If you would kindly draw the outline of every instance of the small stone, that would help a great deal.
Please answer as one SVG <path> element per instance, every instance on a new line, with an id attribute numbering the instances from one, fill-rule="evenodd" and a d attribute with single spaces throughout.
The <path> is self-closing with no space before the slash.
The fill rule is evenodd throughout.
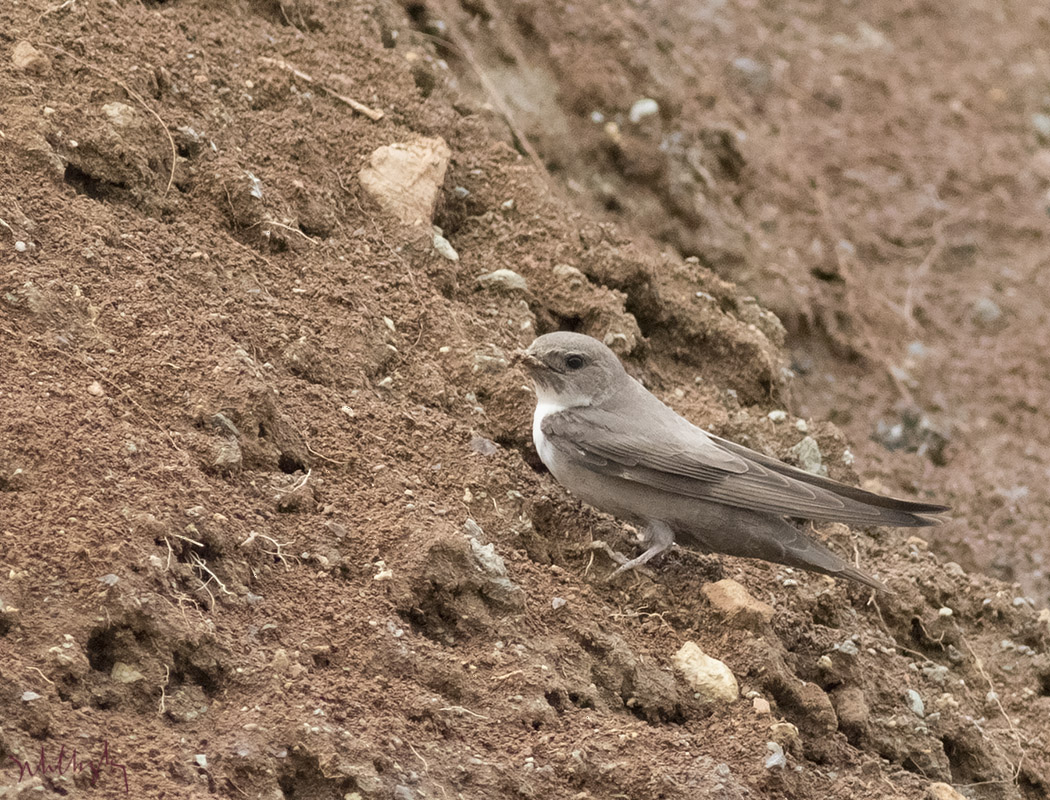
<path id="1" fill-rule="evenodd" d="M 433 240 L 433 247 L 438 254 L 450 261 L 457 262 L 459 258 L 458 252 L 453 248 L 451 244 L 446 238 L 439 234 L 435 234 Z"/>
<path id="2" fill-rule="evenodd" d="M 484 437 L 479 436 L 475 436 L 471 438 L 470 446 L 472 451 L 480 455 L 487 456 L 493 456 L 498 450 L 498 446 L 490 440 Z"/>
<path id="3" fill-rule="evenodd" d="M 399 785 L 394 788 L 393 794 L 394 800 L 415 800 L 415 794 L 411 788 L 405 785 Z"/>
<path id="4" fill-rule="evenodd" d="M 525 278 L 512 270 L 501 268 L 489 273 L 478 276 L 476 280 L 483 288 L 506 291 L 523 291 L 527 289 L 527 283 Z"/>
<path id="5" fill-rule="evenodd" d="M 818 443 L 812 436 L 807 436 L 788 451 L 797 459 L 802 469 L 813 474 L 823 476 L 827 476 L 827 469 L 822 463 L 822 458 Z"/>
<path id="6" fill-rule="evenodd" d="M 114 127 L 121 128 L 127 128 L 137 126 L 139 122 L 136 111 L 130 106 L 126 104 L 118 102 L 112 102 L 102 106 L 102 110 L 106 115 Z"/>
<path id="7" fill-rule="evenodd" d="M 20 240 L 15 242 L 14 246 L 17 252 L 22 253 L 27 250 L 27 244 L 23 241 Z"/>
<path id="8" fill-rule="evenodd" d="M 956 562 L 946 562 L 943 566 L 943 571 L 954 577 L 965 577 L 966 574 L 963 568 Z"/>
<path id="9" fill-rule="evenodd" d="M 836 650 L 841 653 L 848 656 L 855 656 L 859 654 L 859 649 L 856 643 L 852 639 L 848 639 L 836 646 Z"/>
<path id="10" fill-rule="evenodd" d="M 767 748 L 770 754 L 764 762 L 765 769 L 783 768 L 786 766 L 787 760 L 782 746 L 775 742 L 767 742 Z"/>
<path id="11" fill-rule="evenodd" d="M 778 410 L 771 411 L 767 414 L 767 418 L 774 423 L 778 423 L 784 421 L 787 417 L 787 412 L 783 410 Z"/>
<path id="12" fill-rule="evenodd" d="M 554 597 L 551 604 L 553 610 L 558 610 L 562 608 L 566 605 L 566 600 L 561 597 Z"/>
<path id="13" fill-rule="evenodd" d="M 724 579 L 715 583 L 703 585 L 701 591 L 714 610 L 720 614 L 729 622 L 743 628 L 755 628 L 770 623 L 775 613 L 773 607 L 751 596 L 744 587 L 733 579 Z"/>
<path id="14" fill-rule="evenodd" d="M 126 663 L 117 661 L 112 666 L 110 678 L 116 682 L 127 684 L 143 680 L 145 676 L 139 671 Z"/>
<path id="15" fill-rule="evenodd" d="M 99 581 L 107 586 L 114 586 L 120 580 L 118 576 L 112 573 L 110 573 L 103 576 L 98 579 Z"/>
<path id="16" fill-rule="evenodd" d="M 629 121 L 633 124 L 637 124 L 643 119 L 658 114 L 660 109 L 658 103 L 654 99 L 648 98 L 641 98 L 634 103 L 631 108 L 628 115 Z"/>
<path id="17" fill-rule="evenodd" d="M 953 616 L 954 613 L 952 609 L 948 607 L 941 607 L 938 611 L 938 615 L 945 618 Z"/>
<path id="18" fill-rule="evenodd" d="M 21 700 L 24 702 L 31 702 L 42 698 L 42 695 L 32 691 L 25 691 L 21 696 Z"/>
<path id="19" fill-rule="evenodd" d="M 798 419 L 795 423 L 796 430 L 802 433 L 808 433 L 808 424 L 806 420 L 802 419 Z"/>
<path id="20" fill-rule="evenodd" d="M 1002 317 L 1003 313 L 1000 307 L 992 300 L 986 297 L 982 297 L 975 301 L 971 310 L 971 316 L 974 322 L 982 326 L 991 326 L 998 322 Z"/>
<path id="21" fill-rule="evenodd" d="M 88 393 L 94 396 L 99 397 L 104 394 L 104 389 L 99 381 L 94 381 L 89 385 L 87 389 Z"/>
<path id="22" fill-rule="evenodd" d="M 744 86 L 752 92 L 760 92 L 768 88 L 771 82 L 771 74 L 769 68 L 764 64 L 748 57 L 738 57 L 731 62 L 731 67 Z"/>
<path id="23" fill-rule="evenodd" d="M 709 700 L 730 703 L 737 699 L 740 692 L 736 678 L 724 663 L 707 655 L 694 642 L 686 641 L 672 659 L 674 665 L 683 675 L 687 682 L 696 693 Z"/>
<path id="24" fill-rule="evenodd" d="M 208 765 L 208 761 L 205 754 L 195 754 L 195 762 L 200 768 L 207 769 Z"/>
<path id="25" fill-rule="evenodd" d="M 905 694 L 906 701 L 911 711 L 918 717 L 923 718 L 925 715 L 925 707 L 922 699 L 918 692 L 913 689 L 909 689 Z"/>
<path id="26" fill-rule="evenodd" d="M 581 285 L 587 281 L 585 274 L 577 268 L 567 264 L 562 263 L 552 266 L 552 273 L 558 277 L 567 278 L 571 281 L 576 280 Z"/>
<path id="27" fill-rule="evenodd" d="M 407 142 L 397 142 L 379 148 L 372 153 L 367 164 L 358 175 L 361 186 L 383 209 L 409 225 L 431 224 L 452 152 L 442 138 L 420 138 Z"/>
<path id="28" fill-rule="evenodd" d="M 771 705 L 767 699 L 760 697 L 755 697 L 753 700 L 753 708 L 756 714 L 760 716 L 767 716 L 771 714 Z"/>
<path id="29" fill-rule="evenodd" d="M 772 739 L 777 743 L 790 748 L 798 746 L 801 740 L 799 730 L 793 723 L 780 721 L 772 723 L 769 727 L 769 732 Z"/>
<path id="30" fill-rule="evenodd" d="M 927 800 L 966 800 L 965 796 L 960 793 L 949 784 L 941 782 L 935 782 L 928 785 L 926 796 Z"/>
<path id="31" fill-rule="evenodd" d="M 27 73 L 42 76 L 50 72 L 51 64 L 49 58 L 27 41 L 19 41 L 12 50 L 11 60 L 15 67 Z"/>

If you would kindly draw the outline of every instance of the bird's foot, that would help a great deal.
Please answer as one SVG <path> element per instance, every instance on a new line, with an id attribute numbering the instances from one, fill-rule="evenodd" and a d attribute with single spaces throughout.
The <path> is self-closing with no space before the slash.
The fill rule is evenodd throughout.
<path id="1" fill-rule="evenodd" d="M 674 532 L 663 522 L 653 522 L 646 529 L 643 535 L 643 543 L 648 547 L 642 554 L 635 558 L 629 560 L 621 554 L 616 552 L 605 542 L 592 542 L 592 548 L 602 550 L 620 565 L 606 580 L 610 580 L 625 572 L 633 570 L 649 573 L 644 567 L 650 560 L 674 546 Z"/>

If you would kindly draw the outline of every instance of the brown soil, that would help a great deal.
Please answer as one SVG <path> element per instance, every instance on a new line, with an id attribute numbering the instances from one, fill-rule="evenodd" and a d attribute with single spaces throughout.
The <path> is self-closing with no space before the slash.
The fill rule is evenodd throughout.
<path id="1" fill-rule="evenodd" d="M 0 797 L 125 794 L 146 797 L 916 798 L 941 781 L 971 798 L 1032 800 L 1050 794 L 1050 598 L 1047 476 L 1050 470 L 1046 215 L 1050 16 L 1035 3 L 880 2 L 873 4 L 686 3 L 379 3 L 54 0 L 0 6 L 0 509 Z M 542 471 L 529 439 L 532 396 L 507 356 L 538 333 L 560 328 L 619 335 L 631 371 L 690 419 L 781 458 L 806 434 L 816 437 L 830 476 L 957 509 L 927 542 L 897 531 L 821 528 L 822 536 L 896 589 L 889 597 L 768 565 L 677 551 L 645 574 L 611 583 L 594 538 L 630 549 L 623 527 L 575 503 Z M 429 231 L 398 225 L 364 194 L 356 177 L 375 148 L 421 135 L 444 138 L 453 153 L 437 220 L 461 260 L 437 254 Z M 687 639 L 729 664 L 747 698 L 719 706 L 694 695 L 670 664 Z M 718 617 L 700 587 L 729 576 L 776 609 L 772 622 L 741 625 Z M 56 764 L 62 747 L 108 764 L 32 777 L 15 762 Z M 475 281 L 498 267 L 524 275 L 528 290 L 499 293 Z M 385 113 L 380 121 L 355 112 L 332 91 Z M 630 121 L 632 104 L 648 96 L 659 112 Z M 787 765 L 766 765 L 778 745 Z"/>

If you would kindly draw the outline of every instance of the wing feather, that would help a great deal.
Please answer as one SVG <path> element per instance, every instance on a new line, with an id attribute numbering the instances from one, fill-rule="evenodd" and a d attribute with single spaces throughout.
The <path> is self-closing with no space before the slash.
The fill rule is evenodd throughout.
<path id="1" fill-rule="evenodd" d="M 626 419 L 619 411 L 590 407 L 575 408 L 549 415 L 542 423 L 542 432 L 550 444 L 592 471 L 622 478 L 670 493 L 783 516 L 861 524 L 884 524 L 898 526 L 926 526 L 940 521 L 925 515 L 944 512 L 946 507 L 905 501 L 877 495 L 799 470 L 770 457 L 709 434 L 685 420 L 646 392 L 654 403 L 643 403 L 644 419 Z"/>

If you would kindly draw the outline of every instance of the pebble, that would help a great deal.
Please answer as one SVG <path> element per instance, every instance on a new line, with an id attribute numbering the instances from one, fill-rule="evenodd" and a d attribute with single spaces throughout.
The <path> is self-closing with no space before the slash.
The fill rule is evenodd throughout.
<path id="1" fill-rule="evenodd" d="M 551 604 L 553 610 L 558 610 L 566 605 L 566 600 L 561 597 L 554 597 Z"/>
<path id="2" fill-rule="evenodd" d="M 118 102 L 113 102 L 102 105 L 102 110 L 109 119 L 112 125 L 119 128 L 127 128 L 135 126 L 139 124 L 139 120 L 135 111 L 132 107 L 126 104 Z"/>
<path id="3" fill-rule="evenodd" d="M 38 699 L 42 699 L 42 695 L 32 691 L 25 691 L 21 696 L 21 700 L 24 702 L 31 702 Z"/>
<path id="4" fill-rule="evenodd" d="M 859 649 L 856 643 L 852 639 L 848 639 L 836 646 L 836 650 L 841 653 L 848 656 L 855 656 L 859 654 Z"/>
<path id="5" fill-rule="evenodd" d="M 755 697 L 752 702 L 755 713 L 760 716 L 767 716 L 771 714 L 771 705 L 767 699 L 760 697 Z"/>
<path id="6" fill-rule="evenodd" d="M 766 769 L 782 768 L 786 766 L 786 759 L 783 748 L 780 744 L 773 742 L 767 742 L 767 748 L 770 754 L 763 763 Z"/>
<path id="7" fill-rule="evenodd" d="M 925 707 L 922 699 L 918 692 L 913 689 L 908 689 L 905 695 L 906 700 L 911 711 L 918 717 L 923 718 L 925 715 Z"/>
<path id="8" fill-rule="evenodd" d="M 628 115 L 629 121 L 633 124 L 637 124 L 643 119 L 655 115 L 659 113 L 659 107 L 658 102 L 650 98 L 641 98 L 634 103 L 631 108 Z"/>
<path id="9" fill-rule="evenodd" d="M 787 417 L 787 412 L 783 410 L 774 410 L 767 413 L 767 418 L 774 423 L 778 423 L 784 421 Z"/>
<path id="10" fill-rule="evenodd" d="M 15 67 L 27 73 L 44 76 L 50 71 L 51 65 L 49 58 L 27 41 L 19 41 L 12 50 L 11 60 Z"/>
<path id="11" fill-rule="evenodd" d="M 681 672 L 692 689 L 700 696 L 709 700 L 730 703 L 737 699 L 739 692 L 738 684 L 734 675 L 724 663 L 705 654 L 697 644 L 687 640 L 672 659 L 674 666 Z"/>
<path id="12" fill-rule="evenodd" d="M 512 270 L 503 268 L 478 276 L 475 280 L 484 288 L 507 291 L 523 291 L 527 289 L 527 283 L 525 278 Z"/>
<path id="13" fill-rule="evenodd" d="M 776 613 L 773 607 L 751 596 L 741 584 L 732 579 L 724 579 L 713 583 L 704 585 L 701 591 L 713 609 L 734 625 L 744 628 L 753 628 L 768 624 Z"/>
<path id="14" fill-rule="evenodd" d="M 104 394 L 104 389 L 99 381 L 93 381 L 87 388 L 88 393 L 94 396 L 99 397 Z"/>
<path id="15" fill-rule="evenodd" d="M 471 440 L 470 445 L 472 451 L 480 455 L 487 456 L 494 455 L 498 450 L 498 446 L 490 440 L 484 437 L 475 435 Z"/>
<path id="16" fill-rule="evenodd" d="M 14 246 L 17 252 L 21 253 L 27 251 L 27 244 L 23 241 L 20 240 L 15 242 Z"/>
<path id="17" fill-rule="evenodd" d="M 116 661 L 112 666 L 110 678 L 119 683 L 128 684 L 143 680 L 145 676 L 139 671 L 130 665 L 123 662 Z"/>
<path id="18" fill-rule="evenodd" d="M 992 300 L 986 297 L 982 297 L 975 301 L 971 309 L 971 316 L 974 322 L 983 326 L 989 326 L 994 324 L 1002 318 L 1003 313 L 1000 307 Z"/>
<path id="19" fill-rule="evenodd" d="M 738 57 L 731 62 L 731 67 L 746 87 L 753 92 L 760 92 L 769 87 L 771 80 L 771 73 L 767 66 L 749 57 Z"/>
<path id="20" fill-rule="evenodd" d="M 827 476 L 827 469 L 822 463 L 822 458 L 818 442 L 811 436 L 806 436 L 789 451 L 798 461 L 802 469 L 813 474 L 823 476 Z"/>
<path id="21" fill-rule="evenodd" d="M 438 254 L 450 261 L 456 262 L 460 260 L 457 252 L 446 238 L 440 234 L 434 234 L 433 241 L 433 247 Z"/>

